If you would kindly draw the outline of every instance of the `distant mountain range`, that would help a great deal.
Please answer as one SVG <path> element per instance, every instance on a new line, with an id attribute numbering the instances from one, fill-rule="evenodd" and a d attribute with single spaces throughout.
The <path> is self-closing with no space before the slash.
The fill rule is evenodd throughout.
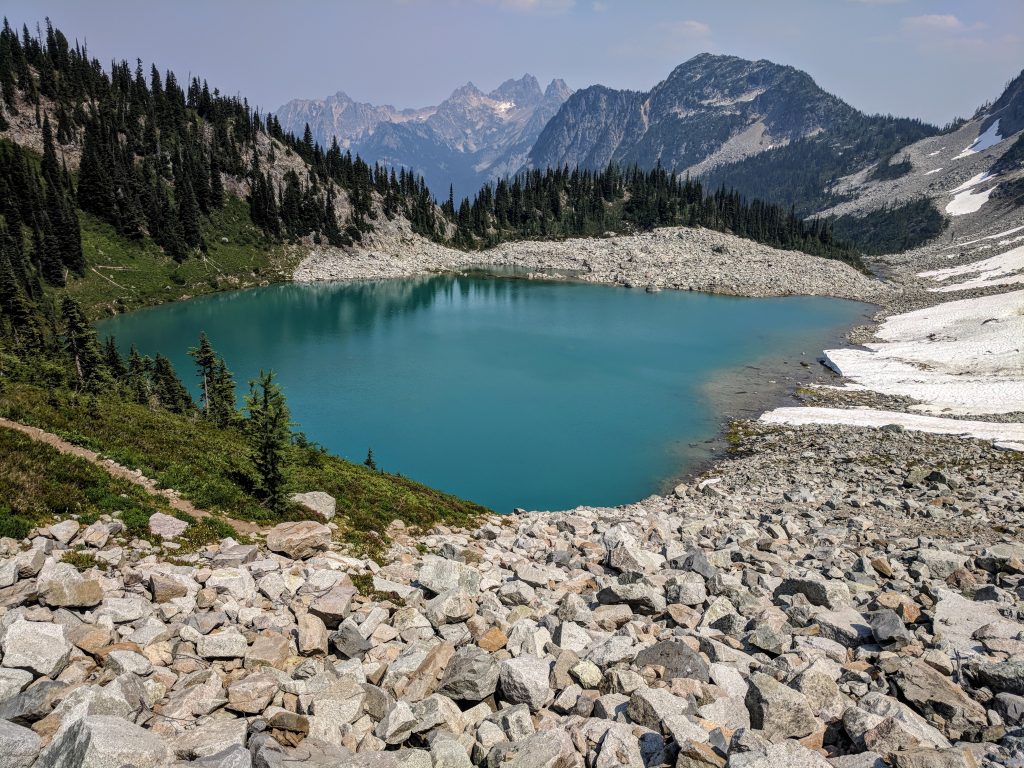
<path id="1" fill-rule="evenodd" d="M 274 113 L 285 129 L 301 136 L 307 123 L 316 141 L 328 147 L 333 139 L 369 161 L 410 168 L 423 175 L 431 189 L 442 199 L 452 184 L 459 195 L 473 195 L 483 183 L 517 172 L 526 162 L 527 155 L 542 130 L 572 92 L 561 79 L 552 80 L 543 91 L 535 77 L 528 74 L 518 79 L 509 79 L 487 94 L 470 82 L 459 88 L 438 105 L 413 110 L 355 102 L 342 91 L 323 100 L 292 100 Z"/>
<path id="2" fill-rule="evenodd" d="M 707 188 L 726 185 L 747 195 L 791 206 L 803 217 L 841 206 L 850 200 L 850 177 L 862 173 L 868 182 L 890 179 L 906 165 L 895 161 L 906 148 L 944 132 L 917 119 L 865 114 L 819 87 L 807 72 L 764 60 L 752 61 L 732 56 L 700 54 L 680 65 L 649 91 L 616 90 L 598 84 L 573 92 L 560 80 L 553 80 L 543 92 L 533 76 L 507 81 L 486 95 L 469 82 L 436 107 L 403 110 L 354 102 L 342 93 L 319 101 L 291 101 L 275 113 L 284 127 L 300 136 L 308 122 L 317 141 L 327 146 L 333 137 L 368 160 L 412 168 L 423 174 L 438 200 L 446 199 L 449 185 L 454 185 L 457 197 L 473 194 L 482 183 L 529 169 L 576 167 L 601 169 L 613 162 L 624 166 L 661 167 L 701 177 Z M 1018 80 L 993 104 L 986 107 L 972 120 L 982 120 L 984 131 L 998 118 L 1003 139 L 1024 128 L 1024 108 Z"/>

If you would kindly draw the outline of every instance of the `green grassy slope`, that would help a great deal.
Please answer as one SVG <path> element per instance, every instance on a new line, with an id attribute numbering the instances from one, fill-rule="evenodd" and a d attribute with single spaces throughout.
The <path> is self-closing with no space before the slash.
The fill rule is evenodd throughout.
<path id="1" fill-rule="evenodd" d="M 0 428 L 0 535 L 24 539 L 33 527 L 50 524 L 72 515 L 86 526 L 104 514 L 113 515 L 124 523 L 126 536 L 153 540 L 148 531 L 148 518 L 157 511 L 187 520 L 191 524 L 182 544 L 189 549 L 236 534 L 230 526 L 217 519 L 198 520 L 173 509 L 161 498 L 147 493 L 134 484 L 115 478 L 81 458 L 62 454 L 50 446 L 34 441 L 27 436 L 11 430 Z M 92 562 L 88 557 L 81 562 Z"/>
<path id="2" fill-rule="evenodd" d="M 83 248 L 88 267 L 84 277 L 69 275 L 67 288 L 48 289 L 56 295 L 67 293 L 79 300 L 89 315 L 96 318 L 222 290 L 231 290 L 289 279 L 299 258 L 282 244 L 269 242 L 249 218 L 247 203 L 230 195 L 225 206 L 203 220 L 204 237 L 208 245 L 208 254 L 193 254 L 180 265 L 166 255 L 148 237 L 135 241 L 120 237 L 111 226 L 86 213 L 80 214 Z"/>
<path id="3" fill-rule="evenodd" d="M 24 384 L 7 385 L 0 403 L 0 415 L 50 431 L 68 440 L 97 451 L 158 481 L 161 486 L 174 489 L 199 507 L 238 518 L 271 524 L 281 520 L 260 503 L 244 434 L 237 428 L 218 429 L 203 421 L 124 402 L 112 397 L 89 398 Z M 427 527 L 439 523 L 468 525 L 487 511 L 482 507 L 403 478 L 344 461 L 300 440 L 290 446 L 286 471 L 289 492 L 321 490 L 336 496 L 342 537 L 370 554 L 378 554 L 388 525 L 397 518 L 409 525 Z M 289 517 L 301 516 L 296 508 Z"/>

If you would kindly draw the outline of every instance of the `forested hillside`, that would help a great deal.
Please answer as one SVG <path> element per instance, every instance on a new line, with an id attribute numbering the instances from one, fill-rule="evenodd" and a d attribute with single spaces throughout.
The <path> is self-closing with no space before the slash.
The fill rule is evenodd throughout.
<path id="1" fill-rule="evenodd" d="M 205 284 L 190 281 L 189 259 L 205 263 L 208 274 L 230 279 L 265 264 L 239 261 L 236 246 L 255 247 L 273 255 L 281 241 L 305 239 L 340 246 L 351 244 L 373 229 L 376 216 L 407 216 L 414 230 L 429 237 L 437 234 L 436 208 L 421 178 L 372 167 L 334 145 L 324 150 L 307 135 L 296 139 L 238 97 L 225 97 L 198 77 L 182 85 L 172 73 L 122 61 L 105 70 L 81 45 L 70 46 L 65 34 L 49 25 L 36 37 L 24 28 L 19 36 L 6 22 L 0 34 L 0 206 L 3 264 L 27 299 L 37 302 L 46 286 L 79 289 L 82 282 L 121 284 L 120 268 L 135 272 L 136 284 L 112 292 L 128 307 L 176 296 L 150 296 L 146 279 L 152 271 L 184 288 L 183 295 L 204 291 Z M 116 272 L 100 274 L 92 260 Z M 110 258 L 136 262 L 108 264 Z"/>
<path id="2" fill-rule="evenodd" d="M 727 232 L 781 249 L 796 250 L 845 261 L 859 267 L 863 266 L 855 249 L 833 239 L 830 221 L 802 221 L 789 209 L 758 200 L 748 200 L 734 190 L 721 188 L 708 193 L 698 179 L 682 178 L 659 167 L 647 172 L 638 168 L 620 169 L 614 164 L 601 171 L 559 169 L 527 172 L 482 188 L 472 201 L 464 199 L 457 209 L 451 199 L 442 208 L 456 223 L 456 243 L 462 247 L 488 247 L 507 240 L 600 236 L 608 232 L 631 232 L 671 226 L 697 226 Z"/>

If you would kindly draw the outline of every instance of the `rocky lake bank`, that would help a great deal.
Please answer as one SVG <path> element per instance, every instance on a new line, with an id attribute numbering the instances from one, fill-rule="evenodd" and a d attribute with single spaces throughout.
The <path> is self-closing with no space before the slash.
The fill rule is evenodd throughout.
<path id="1" fill-rule="evenodd" d="M 321 522 L 284 523 L 247 542 L 227 539 L 188 555 L 176 548 L 181 528 L 153 517 L 152 540 L 126 539 L 115 515 L 83 527 L 71 518 L 37 530 L 25 541 L 4 540 L 0 579 L 0 755 L 11 766 L 399 766 L 773 768 L 937 768 L 1024 764 L 1024 543 L 1024 465 L 1021 454 L 969 436 L 924 434 L 895 424 L 874 429 L 841 424 L 848 407 L 909 411 L 916 402 L 875 389 L 806 387 L 800 398 L 838 413 L 836 423 L 795 427 L 744 420 L 729 433 L 730 455 L 668 493 L 614 509 L 589 508 L 488 518 L 472 530 L 392 528 L 392 546 L 382 563 L 354 557 L 332 539 L 333 500 L 319 496 L 305 500 Z M 917 273 L 940 257 L 921 253 L 894 265 L 890 286 L 881 286 L 840 263 L 817 264 L 803 277 L 746 257 L 727 275 L 710 240 L 695 257 L 665 263 L 676 240 L 714 234 L 671 231 L 622 243 L 595 241 L 585 257 L 560 244 L 528 244 L 520 257 L 508 246 L 494 263 L 558 270 L 588 265 L 590 279 L 646 287 L 707 287 L 763 295 L 812 290 L 880 303 L 882 316 L 940 302 Z M 306 262 L 295 279 L 380 278 L 459 266 L 439 253 L 401 259 L 364 254 L 343 263 Z"/>

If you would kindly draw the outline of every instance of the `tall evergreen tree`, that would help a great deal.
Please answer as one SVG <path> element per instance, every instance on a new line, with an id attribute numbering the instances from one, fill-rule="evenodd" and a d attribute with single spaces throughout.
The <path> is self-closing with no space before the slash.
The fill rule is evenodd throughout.
<path id="1" fill-rule="evenodd" d="M 192 409 L 194 404 L 188 391 L 175 372 L 171 363 L 168 359 L 160 354 L 157 354 L 154 360 L 151 375 L 152 392 L 160 406 L 174 413 L 186 413 Z"/>
<path id="2" fill-rule="evenodd" d="M 71 296 L 64 296 L 61 303 L 61 314 L 64 346 L 72 364 L 78 388 L 83 390 L 92 391 L 99 389 L 105 378 L 106 373 L 100 349 L 95 333 L 87 320 L 80 304 Z"/>
<path id="3" fill-rule="evenodd" d="M 290 439 L 290 414 L 282 391 L 274 381 L 273 371 L 265 373 L 261 371 L 258 379 L 249 381 L 250 390 L 245 399 L 245 409 L 247 417 L 247 430 L 250 437 L 253 463 L 259 476 L 268 505 L 273 511 L 282 512 L 285 507 L 284 487 L 285 483 L 284 472 L 285 450 Z"/>

